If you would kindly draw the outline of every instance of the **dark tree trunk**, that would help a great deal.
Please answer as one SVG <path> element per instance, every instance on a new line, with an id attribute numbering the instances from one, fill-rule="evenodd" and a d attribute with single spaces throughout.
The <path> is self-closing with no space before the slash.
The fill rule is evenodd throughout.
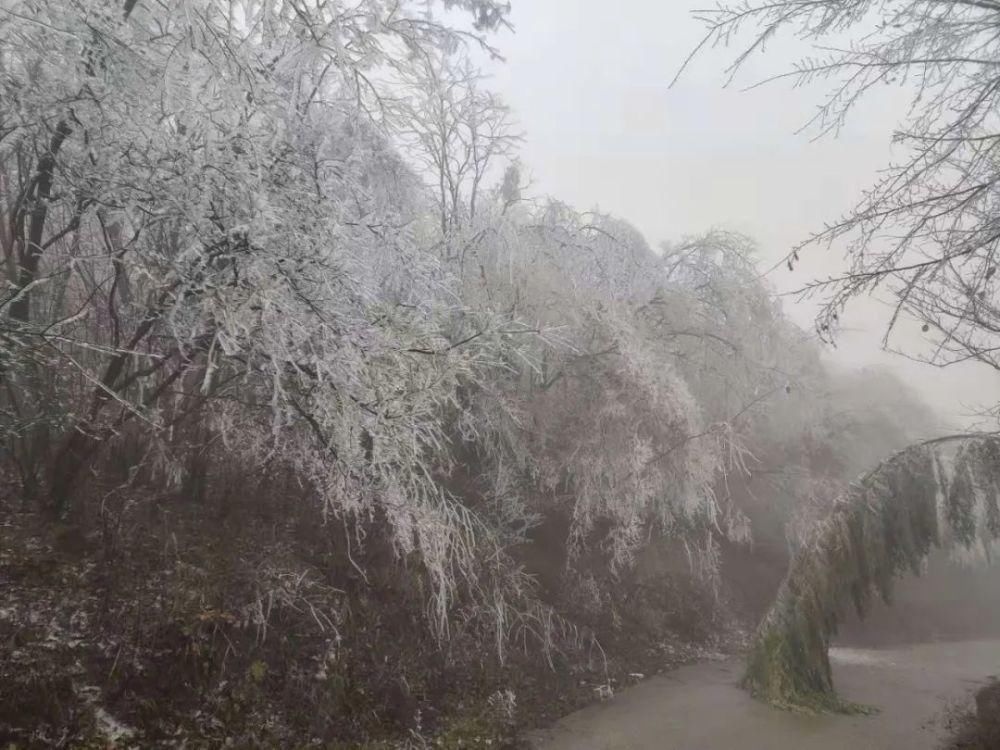
<path id="1" fill-rule="evenodd" d="M 30 320 L 30 291 L 25 291 L 36 279 L 43 249 L 42 244 L 54 177 L 56 157 L 63 143 L 72 131 L 66 121 L 60 121 L 50 142 L 48 150 L 41 158 L 33 181 L 34 185 L 27 197 L 30 210 L 27 219 L 27 237 L 21 226 L 18 253 L 17 287 L 21 294 L 10 305 L 10 318 L 22 322 Z"/>
<path id="2" fill-rule="evenodd" d="M 64 442 L 54 459 L 51 472 L 51 484 L 49 494 L 49 510 L 55 518 L 62 518 L 67 514 L 72 496 L 80 477 L 82 469 L 93 455 L 98 444 L 95 438 L 76 428 Z"/>

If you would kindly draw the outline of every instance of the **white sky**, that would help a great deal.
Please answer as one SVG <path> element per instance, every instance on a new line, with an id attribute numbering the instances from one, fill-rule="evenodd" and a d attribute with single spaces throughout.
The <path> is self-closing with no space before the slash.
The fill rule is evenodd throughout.
<path id="1" fill-rule="evenodd" d="M 513 0 L 514 34 L 504 33 L 496 40 L 507 61 L 490 67 L 493 87 L 512 105 L 526 137 L 521 156 L 533 180 L 533 192 L 550 194 L 579 208 L 602 208 L 636 224 L 652 244 L 717 227 L 742 231 L 759 242 L 762 268 L 770 267 L 798 241 L 847 209 L 889 161 L 891 128 L 905 111 L 905 92 L 892 88 L 864 102 L 839 136 L 813 140 L 811 134 L 796 134 L 822 100 L 823 85 L 799 89 L 784 81 L 748 91 L 744 88 L 771 73 L 784 71 L 806 48 L 794 39 L 779 39 L 741 74 L 736 84 L 726 89 L 724 71 L 733 51 L 709 50 L 701 55 L 672 89 L 668 84 L 703 32 L 700 23 L 691 17 L 691 9 L 707 5 L 700 0 Z M 861 301 L 848 311 L 842 336 L 830 358 L 846 366 L 887 365 L 950 419 L 965 421 L 963 415 L 1000 401 L 1000 378 L 980 364 L 939 370 L 881 351 L 883 307 L 874 301 Z M 835 274 L 845 265 L 841 253 L 812 249 L 794 275 L 783 268 L 770 277 L 777 289 L 790 290 L 815 277 Z M 784 308 L 802 326 L 810 329 L 814 306 L 788 297 Z M 922 334 L 911 324 L 897 343 L 919 343 Z"/>

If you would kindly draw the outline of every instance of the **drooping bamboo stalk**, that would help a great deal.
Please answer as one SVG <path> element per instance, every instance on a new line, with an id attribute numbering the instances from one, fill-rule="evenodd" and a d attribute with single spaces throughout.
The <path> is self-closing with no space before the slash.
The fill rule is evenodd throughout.
<path id="1" fill-rule="evenodd" d="M 989 554 L 990 546 L 1000 535 L 1000 437 L 989 435 L 949 437 L 914 445 L 887 459 L 849 489 L 797 553 L 774 602 L 757 631 L 749 656 L 743 684 L 754 696 L 778 706 L 811 710 L 848 710 L 852 707 L 839 699 L 834 690 L 827 650 L 844 608 L 851 602 L 862 617 L 874 592 L 889 603 L 894 579 L 908 570 L 918 574 L 932 547 L 960 547 Z"/>

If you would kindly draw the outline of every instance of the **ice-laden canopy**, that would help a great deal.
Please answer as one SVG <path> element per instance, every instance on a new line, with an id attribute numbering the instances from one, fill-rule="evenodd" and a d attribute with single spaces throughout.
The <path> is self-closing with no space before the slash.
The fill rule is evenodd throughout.
<path id="1" fill-rule="evenodd" d="M 851 708 L 835 695 L 827 650 L 843 610 L 851 602 L 862 616 L 875 592 L 889 603 L 894 579 L 908 570 L 918 574 L 932 547 L 945 547 L 989 561 L 991 550 L 1000 536 L 1000 436 L 948 437 L 911 446 L 881 463 L 845 493 L 796 554 L 775 601 L 759 627 L 749 655 L 744 685 L 754 696 L 781 707 L 814 710 L 845 710 Z"/>
<path id="2" fill-rule="evenodd" d="M 27 475 L 46 490 L 55 516 L 70 516 L 78 480 L 102 447 L 130 439 L 127 428 L 142 422 L 143 467 L 155 469 L 173 488 L 183 475 L 180 435 L 203 425 L 243 465 L 288 468 L 330 515 L 382 523 L 401 557 L 419 554 L 431 583 L 434 626 L 442 630 L 460 578 L 475 566 L 474 543 L 487 535 L 468 511 L 443 492 L 432 474 L 445 459 L 446 414 L 461 389 L 491 376 L 510 341 L 524 331 L 504 313 L 466 310 L 439 260 L 418 232 L 422 199 L 419 185 L 373 113 L 382 95 L 371 80 L 418 57 L 465 43 L 486 45 L 479 33 L 502 23 L 507 7 L 489 0 L 384 3 L 380 0 L 185 0 L 163 3 L 128 0 L 9 0 L 0 11 L 0 210 L 6 217 L 0 232 L 0 368 L 4 379 L 0 442 L 39 445 Z M 472 12 L 473 32 L 438 21 L 435 5 Z"/>

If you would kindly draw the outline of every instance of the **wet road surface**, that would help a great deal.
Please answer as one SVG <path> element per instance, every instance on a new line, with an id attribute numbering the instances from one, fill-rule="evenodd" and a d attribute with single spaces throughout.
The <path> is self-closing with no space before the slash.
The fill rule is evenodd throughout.
<path id="1" fill-rule="evenodd" d="M 737 686 L 743 663 L 736 659 L 692 665 L 648 680 L 605 701 L 564 718 L 551 728 L 534 734 L 531 741 L 539 750 L 931 750 L 938 747 L 942 735 L 941 716 L 948 705 L 971 699 L 973 688 L 1000 672 L 1000 640 L 925 644 L 887 649 L 831 649 L 835 683 L 842 698 L 879 708 L 873 716 L 803 715 L 774 709 L 753 700 Z"/>

